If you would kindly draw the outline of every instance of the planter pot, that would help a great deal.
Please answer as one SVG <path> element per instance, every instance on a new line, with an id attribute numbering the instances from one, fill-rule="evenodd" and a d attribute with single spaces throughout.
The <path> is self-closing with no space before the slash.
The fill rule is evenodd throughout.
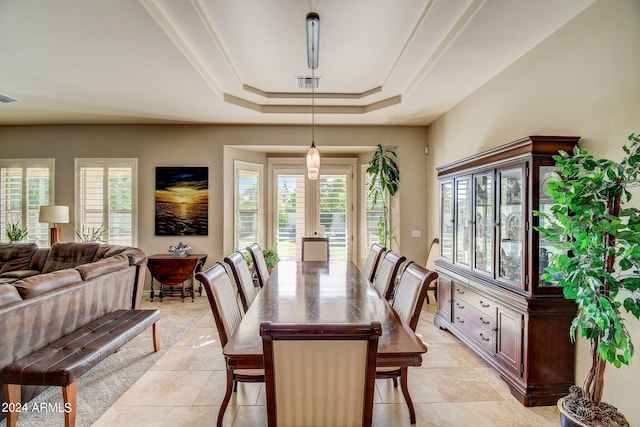
<path id="1" fill-rule="evenodd" d="M 557 403 L 557 406 L 560 413 L 560 427 L 591 427 L 581 422 L 575 419 L 564 409 L 562 404 L 565 398 L 560 398 Z"/>
<path id="2" fill-rule="evenodd" d="M 560 427 L 593 427 L 589 424 L 586 424 L 576 419 L 569 413 L 565 410 L 562 404 L 565 398 L 560 398 L 557 403 L 557 406 L 560 413 Z M 629 427 L 633 427 L 633 424 L 627 420 Z"/>

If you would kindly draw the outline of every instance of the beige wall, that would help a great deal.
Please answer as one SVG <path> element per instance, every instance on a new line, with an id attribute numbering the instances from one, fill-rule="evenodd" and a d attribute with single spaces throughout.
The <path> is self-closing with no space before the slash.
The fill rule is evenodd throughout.
<path id="1" fill-rule="evenodd" d="M 26 158 L 49 157 L 55 158 L 55 203 L 73 206 L 74 190 L 73 166 L 75 157 L 134 157 L 138 159 L 139 204 L 139 223 L 138 244 L 147 254 L 164 253 L 168 246 L 182 240 L 190 244 L 195 252 L 209 253 L 208 265 L 233 251 L 233 161 L 237 159 L 254 162 L 266 162 L 267 153 L 252 152 L 242 149 L 242 145 L 261 146 L 283 146 L 306 145 L 309 140 L 309 126 L 243 126 L 221 125 L 58 125 L 54 126 L 0 126 L 0 158 Z M 427 179 L 424 150 L 427 133 L 425 127 L 316 127 L 316 142 L 320 150 L 328 146 L 374 147 L 378 144 L 396 146 L 401 170 L 401 189 L 397 196 L 400 208 L 399 237 L 402 242 L 400 251 L 411 259 L 422 260 L 426 257 L 427 237 L 425 232 L 427 227 L 426 204 L 424 189 Z M 209 206 L 209 236 L 159 237 L 154 235 L 154 194 L 156 166 L 209 166 L 210 193 Z M 63 227 L 63 239 L 73 240 L 73 231 L 70 224 Z M 410 232 L 417 229 L 423 231 L 422 238 L 410 238 Z"/>
<path id="2" fill-rule="evenodd" d="M 436 175 L 433 168 L 452 161 L 528 135 L 577 135 L 582 137 L 581 145 L 595 155 L 618 159 L 622 154 L 620 148 L 630 133 L 640 131 L 640 15 L 640 2 L 636 0 L 600 0 L 536 48 L 482 87 L 430 126 L 429 131 L 429 203 L 432 207 L 429 222 L 430 235 L 439 228 L 435 209 L 438 204 Z M 605 388 L 605 400 L 617 405 L 636 425 L 640 425 L 640 407 L 637 403 L 637 386 L 640 379 L 640 362 L 637 356 L 633 366 L 619 369 L 608 367 Z M 576 380 L 581 381 L 589 363 L 588 349 L 584 342 L 579 342 Z M 636 345 L 640 347 L 640 324 L 629 315 L 628 326 Z"/>

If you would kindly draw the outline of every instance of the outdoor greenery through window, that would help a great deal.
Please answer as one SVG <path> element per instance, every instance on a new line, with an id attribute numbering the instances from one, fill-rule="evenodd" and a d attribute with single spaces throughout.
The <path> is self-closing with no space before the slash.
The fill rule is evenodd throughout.
<path id="1" fill-rule="evenodd" d="M 19 159 L 15 160 L 0 160 L 0 213 L 1 237 L 0 241 L 9 242 L 6 232 L 7 225 L 15 224 L 26 228 L 28 233 L 26 238 L 26 242 L 34 242 L 41 246 L 48 246 L 48 224 L 39 222 L 39 206 L 44 205 L 49 205 L 53 191 L 53 179 L 54 159 Z"/>
<path id="2" fill-rule="evenodd" d="M 235 243 L 237 249 L 242 249 L 247 247 L 253 243 L 262 241 L 262 208 L 261 204 L 262 184 L 262 165 L 236 161 L 235 166 L 236 173 L 235 178 L 236 183 L 235 188 L 235 204 L 236 208 L 235 225 Z"/>
<path id="3" fill-rule="evenodd" d="M 320 225 L 324 228 L 325 236 L 329 238 L 330 246 L 330 259 L 335 260 L 347 260 L 349 241 L 348 237 L 347 216 L 347 175 L 321 175 L 319 180 L 320 188 Z"/>
<path id="4" fill-rule="evenodd" d="M 137 242 L 137 159 L 76 159 L 76 203 L 75 228 L 80 239 L 90 239 L 120 245 L 135 246 Z"/>
<path id="5" fill-rule="evenodd" d="M 281 260 L 295 260 L 300 258 L 301 252 L 300 242 L 305 234 L 305 176 L 300 174 L 279 174 L 276 181 L 277 189 L 277 213 L 278 217 L 277 222 L 276 241 L 278 254 Z"/>

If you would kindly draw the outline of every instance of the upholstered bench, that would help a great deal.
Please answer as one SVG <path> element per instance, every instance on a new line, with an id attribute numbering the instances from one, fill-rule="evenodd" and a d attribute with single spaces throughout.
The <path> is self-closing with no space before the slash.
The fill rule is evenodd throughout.
<path id="1" fill-rule="evenodd" d="M 148 327 L 152 325 L 154 351 L 159 351 L 159 341 L 157 323 L 160 317 L 160 310 L 118 310 L 100 318 L 11 364 L 3 368 L 4 389 L 9 411 L 7 415 L 7 427 L 15 427 L 19 414 L 21 395 L 21 385 L 62 386 L 65 412 L 65 426 L 70 427 L 75 425 L 77 396 L 77 379 L 102 360 L 113 353 Z"/>

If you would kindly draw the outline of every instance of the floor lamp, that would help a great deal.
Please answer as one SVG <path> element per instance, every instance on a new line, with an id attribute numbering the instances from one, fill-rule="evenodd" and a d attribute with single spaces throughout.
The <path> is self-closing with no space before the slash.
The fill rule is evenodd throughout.
<path id="1" fill-rule="evenodd" d="M 50 245 L 61 241 L 61 229 L 56 225 L 69 222 L 69 206 L 40 206 L 39 215 L 39 222 L 45 222 L 53 225 L 50 229 Z"/>

